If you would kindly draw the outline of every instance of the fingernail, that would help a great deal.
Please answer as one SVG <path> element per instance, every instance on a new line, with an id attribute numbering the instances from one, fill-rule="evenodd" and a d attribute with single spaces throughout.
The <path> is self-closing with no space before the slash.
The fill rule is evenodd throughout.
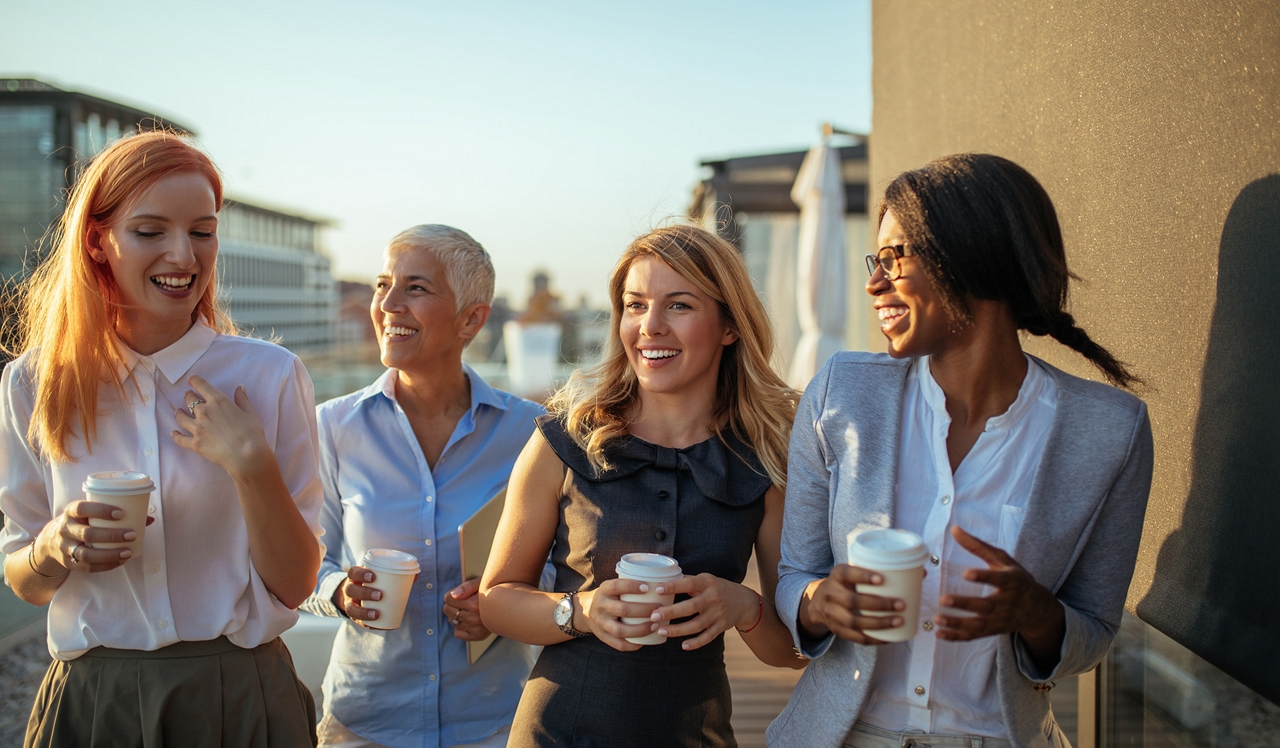
<path id="1" fill-rule="evenodd" d="M 662 618 L 659 612 L 655 611 L 650 616 L 651 621 L 661 621 Z"/>
<path id="2" fill-rule="evenodd" d="M 449 591 L 449 595 L 455 598 L 459 598 L 463 587 L 458 587 Z"/>
<path id="3" fill-rule="evenodd" d="M 374 579 L 372 573 L 366 572 L 363 576 L 363 582 L 370 582 Z"/>
<path id="4" fill-rule="evenodd" d="M 894 627 L 903 625 L 903 619 L 899 617 L 893 617 L 892 621 Z"/>
<path id="5" fill-rule="evenodd" d="M 371 594 L 371 600 L 377 601 L 381 599 L 382 595 L 380 591 L 374 590 Z"/>
<path id="6" fill-rule="evenodd" d="M 690 644 L 689 642 L 685 642 L 683 643 L 682 644 L 682 649 L 686 650 L 690 649 Z"/>
<path id="7" fill-rule="evenodd" d="M 655 623 L 651 625 L 651 632 L 656 632 L 659 630 L 660 626 L 659 624 Z"/>
<path id="8" fill-rule="evenodd" d="M 124 518 L 124 514 L 122 510 L 112 510 L 111 515 L 112 519 L 119 520 Z"/>
<path id="9" fill-rule="evenodd" d="M 894 609 L 900 611 L 905 609 L 905 602 L 898 600 L 900 601 L 895 601 L 894 605 Z"/>
<path id="10" fill-rule="evenodd" d="M 664 637 L 669 635 L 669 630 L 664 627 L 659 627 L 657 631 Z"/>
<path id="11" fill-rule="evenodd" d="M 369 620 L 376 620 L 379 616 L 379 612 L 376 610 L 369 610 Z"/>
<path id="12" fill-rule="evenodd" d="M 137 536 L 136 532 L 130 530 L 125 532 L 123 536 L 125 541 L 131 541 L 135 540 Z"/>
<path id="13" fill-rule="evenodd" d="M 878 574 L 873 574 L 871 577 L 871 582 L 874 584 L 879 584 L 883 583 L 883 577 Z"/>
<path id="14" fill-rule="evenodd" d="M 666 593 L 665 586 L 658 586 L 655 591 L 658 594 L 664 594 Z"/>
<path id="15" fill-rule="evenodd" d="M 649 587 L 646 583 L 641 583 L 638 589 L 642 592 L 647 592 L 649 591 Z"/>
<path id="16" fill-rule="evenodd" d="M 132 554 L 131 550 L 127 549 L 122 549 L 119 555 L 120 558 L 124 559 L 131 558 Z"/>

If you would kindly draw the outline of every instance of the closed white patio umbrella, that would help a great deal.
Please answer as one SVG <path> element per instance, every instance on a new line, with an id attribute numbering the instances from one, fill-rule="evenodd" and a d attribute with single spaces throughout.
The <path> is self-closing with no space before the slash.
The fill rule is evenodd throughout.
<path id="1" fill-rule="evenodd" d="M 791 198 L 800 208 L 796 300 L 801 335 L 792 359 L 788 383 L 801 390 L 830 356 L 844 348 L 847 304 L 847 242 L 845 226 L 846 198 L 840 160 L 836 151 L 828 146 L 825 141 L 811 149 L 805 157 L 791 192 Z"/>

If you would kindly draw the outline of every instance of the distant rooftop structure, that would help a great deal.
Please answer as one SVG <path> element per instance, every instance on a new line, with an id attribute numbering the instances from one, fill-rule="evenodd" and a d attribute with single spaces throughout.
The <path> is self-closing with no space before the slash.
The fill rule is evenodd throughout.
<path id="1" fill-rule="evenodd" d="M 740 213 L 753 214 L 798 213 L 799 209 L 791 199 L 790 192 L 808 150 L 798 150 L 766 154 L 704 160 L 699 163 L 709 173 L 695 188 L 689 211 L 689 218 L 705 226 L 720 225 L 721 234 L 736 242 L 737 234 L 732 225 L 732 216 Z M 841 161 L 848 214 L 867 214 L 869 172 L 866 142 L 834 148 Z"/>

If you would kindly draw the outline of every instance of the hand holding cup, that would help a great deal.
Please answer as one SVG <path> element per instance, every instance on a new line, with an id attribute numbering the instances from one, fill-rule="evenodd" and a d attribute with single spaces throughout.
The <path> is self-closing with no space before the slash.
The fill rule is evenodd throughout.
<path id="1" fill-rule="evenodd" d="M 882 586 L 885 578 L 880 573 L 847 564 L 835 565 L 827 577 L 811 584 L 806 592 L 809 602 L 806 608 L 806 628 L 822 627 L 821 635 L 828 631 L 843 639 L 866 645 L 880 645 L 888 642 L 869 635 L 870 632 L 902 626 L 904 622 L 901 614 L 907 608 L 904 600 L 867 593 L 865 589 Z M 867 615 L 870 611 L 880 615 Z"/>
<path id="2" fill-rule="evenodd" d="M 744 629 L 752 627 L 762 613 L 760 600 L 754 592 L 742 585 L 706 573 L 660 584 L 655 591 L 660 594 L 689 595 L 689 599 L 659 608 L 651 616 L 653 631 L 665 637 L 695 636 L 681 644 L 684 650 L 695 650 L 711 642 L 720 634 L 734 627 Z M 670 623 L 677 618 L 691 618 L 679 624 Z"/>
<path id="3" fill-rule="evenodd" d="M 120 508 L 100 502 L 82 500 L 71 503 L 40 532 L 31 551 L 33 564 L 45 575 L 56 576 L 63 572 L 51 568 L 50 560 L 64 569 L 92 573 L 112 570 L 124 564 L 133 554 L 129 548 L 94 548 L 93 543 L 128 543 L 136 539 L 138 533 L 131 528 L 109 527 L 93 527 L 88 523 L 91 518 L 110 521 L 123 519 L 125 515 Z"/>
<path id="4" fill-rule="evenodd" d="M 650 616 L 660 605 L 656 602 L 624 602 L 623 595 L 644 595 L 650 592 L 651 584 L 631 579 L 610 579 L 602 583 L 598 588 L 579 593 L 576 597 L 587 625 L 580 630 L 593 634 L 608 646 L 620 651 L 635 651 L 644 646 L 627 640 L 652 635 Z M 624 622 L 623 618 L 638 619 L 639 623 L 629 624 Z"/>
<path id="5" fill-rule="evenodd" d="M 381 600 L 382 591 L 371 585 L 376 581 L 376 572 L 361 566 L 351 566 L 347 572 L 347 577 L 335 591 L 333 602 L 348 618 L 361 624 L 378 619 L 380 613 L 376 609 L 363 607 L 364 602 Z"/>

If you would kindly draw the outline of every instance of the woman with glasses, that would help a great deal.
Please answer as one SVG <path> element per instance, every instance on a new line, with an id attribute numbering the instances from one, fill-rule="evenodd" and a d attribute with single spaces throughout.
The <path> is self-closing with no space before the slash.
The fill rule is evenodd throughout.
<path id="1" fill-rule="evenodd" d="M 1146 405 L 1128 392 L 1067 374 L 1021 351 L 1020 334 L 1050 336 L 1087 358 L 1111 383 L 1128 389 L 1139 380 L 1080 328 L 1065 309 L 1070 275 L 1054 207 L 1041 185 L 1021 167 L 998 156 L 968 154 L 946 157 L 894 179 L 880 208 L 879 251 L 868 257 L 868 284 L 889 354 L 839 353 L 811 381 L 801 401 L 792 435 L 778 596 L 778 610 L 811 663 L 788 705 L 767 732 L 772 746 L 897 746 L 906 738 L 928 745 L 1067 746 L 1048 703 L 1054 681 L 1092 668 L 1105 654 L 1119 623 L 1137 552 L 1152 470 L 1152 440 Z M 887 526 L 921 535 L 928 550 L 918 626 L 904 642 L 884 644 L 875 632 L 903 624 L 905 601 L 869 592 L 884 581 L 879 573 L 848 564 L 848 537 Z"/>

